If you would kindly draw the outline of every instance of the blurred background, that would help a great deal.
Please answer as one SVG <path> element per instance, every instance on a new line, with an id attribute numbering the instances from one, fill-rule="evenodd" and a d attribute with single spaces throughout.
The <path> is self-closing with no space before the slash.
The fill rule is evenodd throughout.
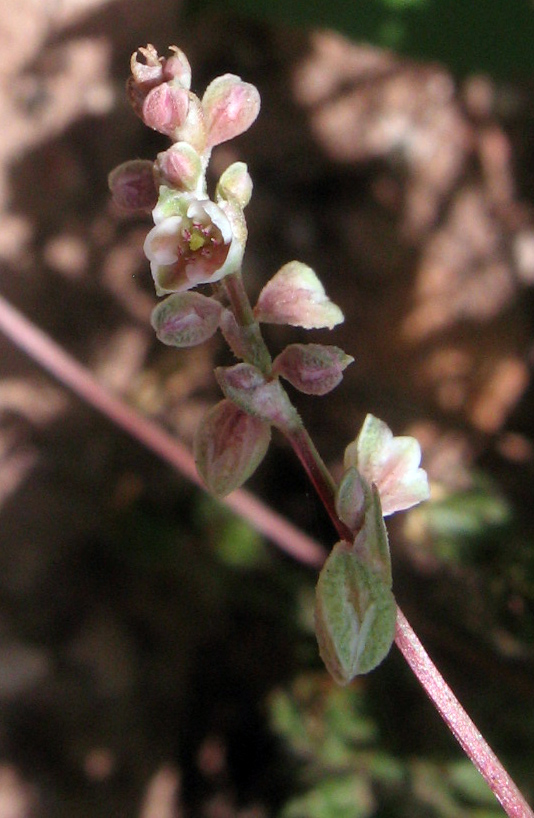
<path id="1" fill-rule="evenodd" d="M 530 1 L 393 0 L 261 2 L 257 0 L 6 0 L 3 6 L 0 99 L 0 293 L 90 370 L 108 389 L 190 445 L 201 414 L 220 398 L 211 369 L 232 359 L 220 340 L 179 353 L 156 342 L 148 320 L 156 300 L 142 244 L 150 223 L 118 213 L 110 203 L 106 176 L 120 161 L 154 157 L 167 141 L 144 127 L 127 106 L 124 91 L 131 53 L 141 44 L 180 45 L 193 66 L 193 89 L 200 94 L 213 76 L 230 71 L 259 86 L 263 111 L 251 131 L 213 153 L 213 178 L 235 159 L 247 161 L 256 188 L 247 211 L 250 235 L 244 271 L 252 299 L 282 264 L 296 257 L 314 267 L 347 321 L 332 333 L 269 328 L 266 335 L 274 353 L 297 340 L 334 343 L 356 358 L 340 387 L 326 398 L 294 396 L 319 449 L 335 474 L 367 411 L 420 440 L 433 488 L 432 501 L 390 523 L 396 597 L 447 679 L 525 793 L 534 799 L 534 691 L 533 362 L 534 274 L 534 9 Z M 137 816 L 141 818 L 402 818 L 495 818 L 503 813 L 446 730 L 395 648 L 379 670 L 344 689 L 335 686 L 318 660 L 312 618 L 315 572 L 297 564 L 51 378 L 0 334 L 0 818 Z M 336 539 L 285 441 L 278 438 L 248 487 L 327 547 Z"/>

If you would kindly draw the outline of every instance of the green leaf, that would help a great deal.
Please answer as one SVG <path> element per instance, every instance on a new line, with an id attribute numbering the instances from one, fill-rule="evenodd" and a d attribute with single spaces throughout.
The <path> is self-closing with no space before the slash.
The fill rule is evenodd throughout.
<path id="1" fill-rule="evenodd" d="M 334 546 L 320 573 L 316 591 L 316 632 L 320 653 L 330 673 L 339 684 L 348 684 L 356 675 L 364 674 L 375 668 L 386 656 L 394 639 L 396 618 L 396 604 L 389 584 L 379 575 L 362 562 L 348 543 L 340 542 Z"/>

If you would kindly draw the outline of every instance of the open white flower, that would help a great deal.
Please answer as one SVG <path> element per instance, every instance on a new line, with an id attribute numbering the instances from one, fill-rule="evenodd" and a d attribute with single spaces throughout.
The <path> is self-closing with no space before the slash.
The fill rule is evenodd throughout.
<path id="1" fill-rule="evenodd" d="M 163 189 L 158 204 L 153 212 L 155 226 L 149 233 L 144 244 L 144 251 L 151 264 L 151 269 L 158 295 L 188 290 L 200 284 L 216 282 L 240 268 L 245 243 L 238 239 L 228 216 L 220 206 L 207 198 L 203 199 L 187 194 L 181 194 Z"/>
<path id="2" fill-rule="evenodd" d="M 394 437 L 388 426 L 382 421 L 368 413 L 357 438 L 345 450 L 344 465 L 345 469 L 353 467 L 371 484 L 375 484 L 379 493 L 384 516 L 409 508 L 428 498 L 430 494 L 427 475 L 424 469 L 420 468 L 421 450 L 419 443 L 415 438 L 407 436 Z"/>

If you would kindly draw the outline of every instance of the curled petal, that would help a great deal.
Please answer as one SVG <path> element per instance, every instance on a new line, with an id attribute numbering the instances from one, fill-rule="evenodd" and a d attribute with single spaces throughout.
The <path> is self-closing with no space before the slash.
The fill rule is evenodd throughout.
<path id="1" fill-rule="evenodd" d="M 185 54 L 175 46 L 171 47 L 172 56 L 168 58 L 159 57 L 158 53 L 153 45 L 149 44 L 145 47 L 140 48 L 131 56 L 131 75 L 127 83 L 127 91 L 130 102 L 138 116 L 143 117 L 143 105 L 150 91 L 160 85 L 171 81 L 173 85 L 188 90 L 191 82 L 191 69 Z"/>
<path id="2" fill-rule="evenodd" d="M 170 46 L 171 56 L 163 60 L 163 74 L 166 80 L 173 80 L 184 88 L 188 90 L 191 84 L 191 66 L 184 52 L 176 46 Z"/>
<path id="3" fill-rule="evenodd" d="M 323 286 L 314 271 L 306 265 L 297 261 L 292 261 L 283 266 L 265 286 L 261 292 L 254 312 L 257 320 L 264 323 L 285 324 L 302 327 L 306 329 L 319 328 L 332 328 L 343 321 L 344 317 L 339 307 L 327 297 Z"/>
<path id="4" fill-rule="evenodd" d="M 141 47 L 132 54 L 130 62 L 131 73 L 130 84 L 145 92 L 145 96 L 149 89 L 154 87 L 164 80 L 162 59 L 160 59 L 157 51 L 151 43 L 145 47 Z M 140 54 L 143 58 L 144 62 L 139 59 Z"/>
<path id="5" fill-rule="evenodd" d="M 352 467 L 357 469 L 369 484 L 375 484 L 379 492 L 384 516 L 409 508 L 429 498 L 428 478 L 424 469 L 420 468 L 421 450 L 418 441 L 414 438 L 407 436 L 394 437 L 390 429 L 384 422 L 369 414 L 366 418 L 358 437 L 346 448 L 344 461 L 345 469 Z"/>
<path id="6" fill-rule="evenodd" d="M 230 74 L 225 74 L 212 81 L 207 88 L 202 100 L 207 132 L 207 146 L 211 147 L 233 138 L 247 130 L 255 120 L 260 110 L 260 94 L 254 85 L 242 81 L 240 77 Z"/>

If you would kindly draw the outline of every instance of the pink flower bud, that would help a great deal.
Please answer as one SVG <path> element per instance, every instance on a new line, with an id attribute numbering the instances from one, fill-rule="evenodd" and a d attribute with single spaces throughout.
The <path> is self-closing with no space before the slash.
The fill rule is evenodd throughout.
<path id="1" fill-rule="evenodd" d="M 286 394 L 277 379 L 267 379 L 260 371 L 250 364 L 246 363 L 241 363 L 231 367 L 220 367 L 215 370 L 216 377 L 225 396 L 248 414 L 275 425 L 282 425 L 292 418 L 294 410 Z"/>
<path id="2" fill-rule="evenodd" d="M 325 395 L 341 383 L 343 370 L 355 359 L 345 354 L 339 347 L 314 344 L 291 344 L 275 360 L 273 366 L 273 372 L 282 376 L 303 393 L 313 395 Z"/>
<path id="3" fill-rule="evenodd" d="M 226 341 L 236 358 L 244 360 L 246 358 L 248 349 L 244 339 L 242 330 L 238 325 L 233 312 L 228 309 L 223 309 L 220 322 L 220 329 Z"/>
<path id="4" fill-rule="evenodd" d="M 178 85 L 173 85 L 169 83 L 163 83 L 150 90 L 143 102 L 141 114 L 144 123 L 149 127 L 172 138 L 175 133 L 186 121 L 189 105 L 189 92 Z"/>
<path id="5" fill-rule="evenodd" d="M 194 453 L 198 471 L 210 492 L 219 497 L 223 497 L 243 484 L 256 469 L 264 457 L 269 445 L 271 434 L 269 424 L 247 414 L 228 400 L 223 400 L 210 410 L 200 423 L 195 436 Z"/>
<path id="6" fill-rule="evenodd" d="M 255 120 L 260 110 L 260 98 L 259 93 L 254 85 L 242 81 L 240 77 L 230 74 L 225 74 L 212 81 L 208 86 L 203 97 L 202 101 L 207 131 L 207 146 L 211 147 L 233 138 L 247 130 Z"/>
<path id="7" fill-rule="evenodd" d="M 155 308 L 152 314 L 151 322 L 159 340 L 168 345 L 183 348 L 193 347 L 202 343 L 211 337 L 217 331 L 222 310 L 222 306 L 212 298 L 193 292 L 184 292 L 171 295 Z"/>
<path id="8" fill-rule="evenodd" d="M 326 295 L 324 288 L 313 270 L 302 262 L 292 261 L 283 266 L 265 286 L 261 292 L 254 312 L 257 320 L 264 323 L 285 324 L 302 327 L 306 329 L 319 328 L 331 328 L 345 320 L 341 311 Z"/>
<path id="9" fill-rule="evenodd" d="M 202 163 L 199 155 L 193 147 L 187 142 L 179 142 L 174 144 L 167 150 L 159 154 L 157 158 L 157 165 L 160 175 L 168 186 L 181 190 L 193 191 L 197 188 L 202 175 Z"/>
<path id="10" fill-rule="evenodd" d="M 247 165 L 242 162 L 235 162 L 227 168 L 221 176 L 217 185 L 216 194 L 217 198 L 227 199 L 234 198 L 242 209 L 249 203 L 252 192 L 252 181 L 247 169 Z"/>
<path id="11" fill-rule="evenodd" d="M 118 207 L 124 210 L 135 211 L 141 211 L 152 210 L 156 204 L 158 197 L 158 193 L 154 177 L 154 164 L 147 160 L 131 160 L 120 165 L 109 174 L 108 183 L 112 194 L 113 200 Z"/>

